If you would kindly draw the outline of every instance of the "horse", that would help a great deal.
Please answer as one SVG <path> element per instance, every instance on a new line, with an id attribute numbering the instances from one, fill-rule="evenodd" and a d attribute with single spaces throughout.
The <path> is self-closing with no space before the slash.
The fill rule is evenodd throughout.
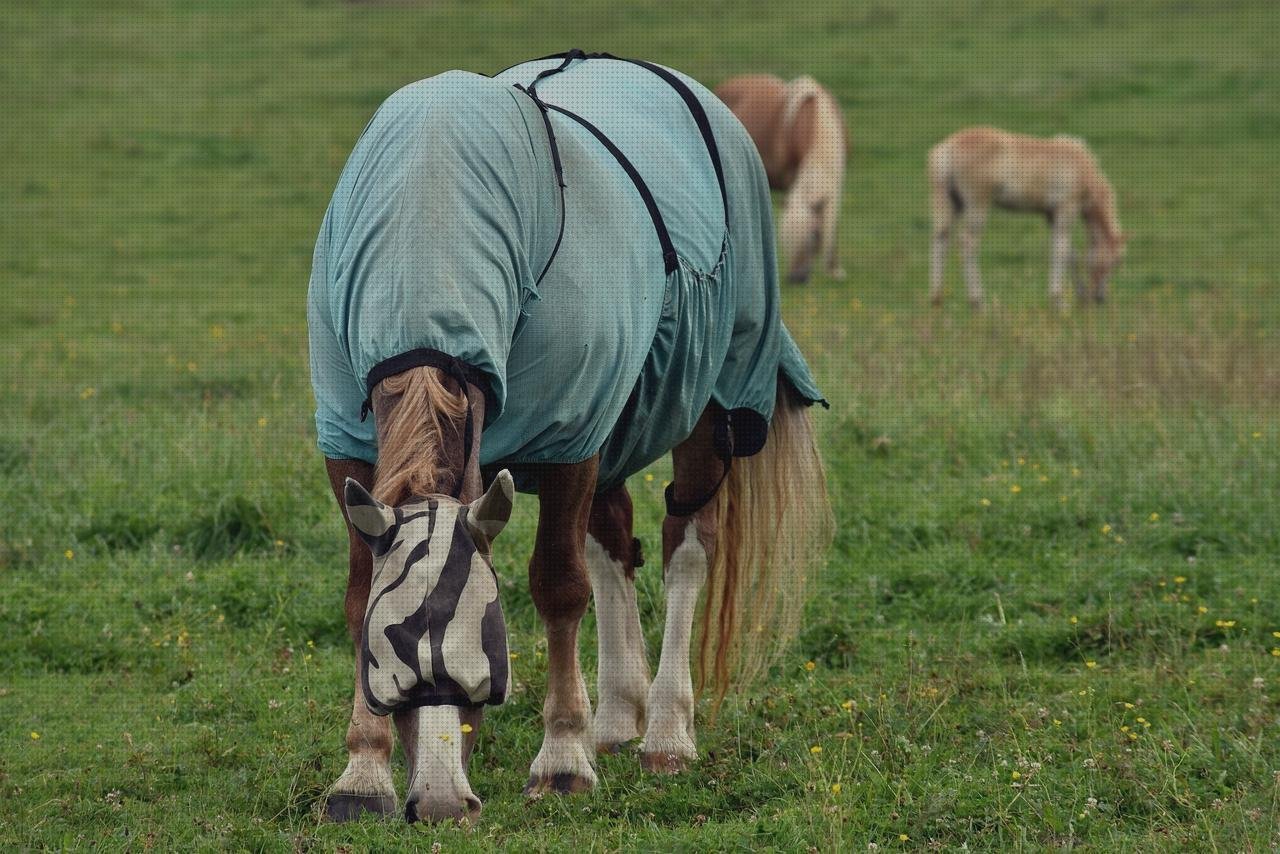
<path id="1" fill-rule="evenodd" d="M 794 283 L 806 282 L 816 259 L 821 259 L 831 277 L 842 280 L 845 276 L 838 257 L 837 232 L 848 150 L 847 134 L 838 101 L 813 78 L 805 75 L 788 82 L 770 75 L 743 75 L 726 80 L 715 89 L 716 95 L 730 107 L 747 128 L 758 149 L 773 189 L 788 190 L 780 230 L 780 240 L 789 263 L 788 280 Z"/>
<path id="2" fill-rule="evenodd" d="M 482 808 L 465 772 L 487 706 L 502 702 L 510 676 L 490 557 L 518 491 L 537 494 L 538 522 L 528 576 L 530 594 L 546 630 L 547 679 L 542 746 L 530 765 L 526 796 L 582 792 L 597 784 L 594 756 L 639 741 L 640 764 L 651 773 L 679 773 L 696 760 L 693 660 L 698 664 L 698 689 L 719 701 L 767 671 L 796 630 L 807 578 L 823 560 L 833 525 L 809 407 L 826 404 L 781 317 L 768 179 L 749 135 L 729 110 L 692 78 L 653 63 L 576 50 L 512 67 L 492 77 L 454 70 L 406 86 L 384 101 L 356 144 L 320 226 L 308 294 L 308 321 L 318 443 L 349 536 L 345 616 L 358 656 L 344 770 L 327 792 L 324 813 L 335 821 L 399 809 L 390 767 L 393 720 L 408 761 L 407 821 L 475 820 Z M 661 654 L 651 680 L 633 581 L 643 558 L 626 479 L 669 451 L 673 466 L 661 536 L 666 608 Z M 578 656 L 578 625 L 594 596 L 598 629 L 597 706 L 594 715 Z"/>
<path id="3" fill-rule="evenodd" d="M 933 227 L 931 261 L 931 302 L 941 305 L 945 264 L 954 224 L 961 220 L 961 248 L 970 304 L 976 311 L 982 307 L 983 291 L 978 263 L 978 245 L 991 205 L 1010 210 L 1038 212 L 1047 218 L 1052 230 L 1049 294 L 1056 309 L 1063 309 L 1063 285 L 1072 256 L 1071 229 L 1077 217 L 1084 220 L 1089 240 L 1088 263 L 1089 291 L 1077 276 L 1077 298 L 1102 303 L 1106 298 L 1109 279 L 1124 254 L 1126 239 L 1117 219 L 1114 191 L 1084 141 L 1067 135 L 1043 139 L 982 126 L 959 131 L 932 148 L 927 159 Z"/>

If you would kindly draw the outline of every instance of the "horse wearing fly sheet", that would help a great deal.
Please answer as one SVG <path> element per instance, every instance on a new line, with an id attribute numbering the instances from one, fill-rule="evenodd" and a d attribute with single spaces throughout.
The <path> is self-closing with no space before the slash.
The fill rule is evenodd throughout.
<path id="1" fill-rule="evenodd" d="M 346 617 L 359 656 L 345 770 L 328 794 L 327 813 L 336 820 L 397 809 L 389 763 L 392 719 L 404 744 L 409 773 L 408 820 L 474 817 L 480 809 L 464 771 L 486 706 L 502 702 L 510 676 L 505 631 L 489 556 L 519 491 L 536 493 L 540 512 L 528 584 L 547 633 L 548 676 L 544 742 L 531 767 L 527 794 L 582 791 L 596 784 L 593 756 L 640 739 L 641 762 L 651 771 L 676 772 L 696 757 L 691 656 L 717 700 L 766 669 L 796 628 L 807 571 L 824 556 L 831 517 L 808 410 L 823 399 L 781 319 L 769 187 L 751 138 L 726 107 L 692 79 L 651 63 L 576 51 L 512 67 L 493 78 L 454 71 L 407 86 L 389 98 L 366 127 L 339 181 L 317 240 L 308 306 L 319 446 L 348 525 L 350 546 Z M 661 656 L 651 680 L 632 580 L 642 558 L 625 479 L 668 452 L 674 457 L 661 545 L 668 607 Z M 594 592 L 598 627 L 598 697 L 594 716 L 578 660 L 577 627 Z M 700 640 L 691 633 L 704 586 Z"/>

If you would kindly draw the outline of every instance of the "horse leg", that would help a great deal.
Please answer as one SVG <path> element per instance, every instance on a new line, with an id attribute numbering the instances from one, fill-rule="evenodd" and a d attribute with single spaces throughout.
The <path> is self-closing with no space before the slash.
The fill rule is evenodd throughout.
<path id="1" fill-rule="evenodd" d="M 591 506 L 586 545 L 586 559 L 595 601 L 598 643 L 598 707 L 593 725 L 597 751 L 618 752 L 622 745 L 640 736 L 644 729 L 649 675 L 635 591 L 634 576 L 637 555 L 632 536 L 632 504 L 625 485 L 595 496 Z"/>
<path id="2" fill-rule="evenodd" d="M 370 713 L 365 703 L 359 659 L 364 615 L 372 579 L 372 555 L 348 523 L 349 545 L 349 575 L 344 608 L 348 630 L 356 648 L 355 686 L 351 717 L 346 736 L 348 763 L 343 773 L 329 790 L 326 800 L 326 815 L 332 820 L 341 822 L 353 819 L 366 812 L 389 814 L 396 812 L 396 794 L 390 767 L 392 740 L 390 719 Z M 373 482 L 373 467 L 363 461 L 326 459 L 326 464 L 331 485 L 340 508 L 344 507 L 343 486 L 348 476 L 370 489 Z"/>
<path id="3" fill-rule="evenodd" d="M 961 237 L 961 245 L 968 296 L 971 308 L 976 311 L 982 308 L 984 295 L 979 266 L 979 247 L 982 231 L 985 225 L 986 211 L 970 207 L 963 216 L 963 225 Z"/>
<path id="4" fill-rule="evenodd" d="M 538 480 L 539 519 L 534 551 L 529 570 L 531 595 L 546 628 L 548 647 L 548 691 L 544 706 L 544 742 L 532 765 L 525 793 L 534 797 L 546 792 L 569 793 L 589 790 L 597 783 L 592 763 L 591 707 L 578 659 L 578 627 L 591 595 L 585 555 L 585 542 L 599 459 L 593 458 L 580 464 L 542 466 Z"/>
<path id="5" fill-rule="evenodd" d="M 1075 216 L 1073 212 L 1060 209 L 1051 216 L 1051 249 L 1049 295 L 1053 308 L 1060 313 L 1065 308 L 1063 294 L 1071 248 L 1071 225 Z"/>
<path id="6" fill-rule="evenodd" d="M 648 725 L 642 745 L 642 764 L 649 771 L 679 773 L 697 755 L 694 737 L 694 699 L 690 668 L 690 645 L 693 619 L 701 589 L 706 581 L 716 538 L 716 503 L 714 499 L 690 516 L 666 516 L 663 525 L 664 580 L 666 587 L 666 619 L 658 672 L 648 692 Z M 682 502 L 696 501 L 714 488 L 724 472 L 724 463 L 714 451 L 711 414 L 709 409 L 700 419 L 691 436 L 673 450 L 675 499 Z"/>
<path id="7" fill-rule="evenodd" d="M 945 187 L 934 185 L 931 195 L 931 210 L 933 226 L 931 246 L 930 269 L 930 302 L 936 307 L 943 303 L 945 264 L 950 245 L 952 230 L 957 212 L 952 199 Z"/>

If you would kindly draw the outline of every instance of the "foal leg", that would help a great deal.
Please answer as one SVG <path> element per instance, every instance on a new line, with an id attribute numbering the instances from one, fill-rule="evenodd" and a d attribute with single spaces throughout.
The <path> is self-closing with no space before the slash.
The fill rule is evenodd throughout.
<path id="1" fill-rule="evenodd" d="M 340 822 L 356 818 L 363 813 L 391 814 L 397 811 L 397 799 L 390 767 L 392 740 L 390 718 L 372 714 L 365 704 L 359 659 L 364 616 L 372 578 L 372 557 L 369 549 L 348 524 L 349 544 L 349 576 L 344 608 L 348 630 L 356 648 L 355 686 L 352 712 L 346 736 L 349 764 L 327 794 L 326 813 L 329 819 Z M 340 508 L 344 507 L 343 488 L 346 478 L 351 477 L 367 488 L 373 487 L 373 467 L 361 461 L 327 459 L 326 463 L 331 485 Z"/>
<path id="2" fill-rule="evenodd" d="M 944 187 L 934 186 L 931 195 L 931 210 L 933 226 L 930 263 L 930 301 L 935 306 L 940 306 L 943 301 L 945 266 L 951 240 L 952 228 L 957 214 L 949 193 Z"/>
<path id="3" fill-rule="evenodd" d="M 1065 307 L 1063 296 L 1064 288 L 1071 251 L 1071 225 L 1075 216 L 1074 212 L 1059 209 L 1051 217 L 1051 248 L 1049 294 L 1051 303 L 1054 309 L 1060 313 Z"/>
<path id="4" fill-rule="evenodd" d="M 568 793 L 590 790 L 598 781 L 592 766 L 593 747 L 590 700 L 578 660 L 578 628 L 591 594 L 585 555 L 585 540 L 598 467 L 598 457 L 579 464 L 543 466 L 538 479 L 539 518 L 535 547 L 529 570 L 531 595 L 546 628 L 548 644 L 548 691 L 544 706 L 544 742 L 532 765 L 525 793 L 534 796 L 547 792 Z"/>
<path id="5" fill-rule="evenodd" d="M 979 266 L 979 245 L 986 218 L 986 211 L 971 206 L 963 216 L 963 225 L 961 237 L 961 248 L 969 300 L 971 308 L 976 311 L 982 308 L 984 295 Z"/>
<path id="6" fill-rule="evenodd" d="M 596 747 L 599 752 L 618 752 L 623 745 L 641 735 L 645 724 L 646 698 L 649 686 L 649 672 L 640 622 L 634 582 L 636 551 L 632 537 L 632 502 L 624 485 L 594 497 L 591 508 L 586 545 L 586 559 L 595 601 L 598 642 L 598 707 L 594 724 Z"/>
<path id="7" fill-rule="evenodd" d="M 665 517 L 663 527 L 664 580 L 666 587 L 666 619 L 658 672 L 648 692 L 648 725 L 642 745 L 642 765 L 649 771 L 673 773 L 681 772 L 697 755 L 694 738 L 694 699 L 690 668 L 690 645 L 693 619 L 701 589 L 706 581 L 717 534 L 714 500 L 688 517 Z M 713 450 L 711 417 L 709 409 L 700 419 L 692 435 L 673 450 L 675 496 L 678 501 L 694 501 L 708 493 L 722 476 L 724 464 Z"/>

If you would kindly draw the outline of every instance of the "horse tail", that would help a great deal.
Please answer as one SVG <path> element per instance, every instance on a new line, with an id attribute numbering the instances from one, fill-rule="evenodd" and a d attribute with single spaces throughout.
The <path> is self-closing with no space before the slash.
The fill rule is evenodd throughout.
<path id="1" fill-rule="evenodd" d="M 773 417 L 764 448 L 754 456 L 735 459 L 716 499 L 717 539 L 709 571 L 699 648 L 699 693 L 712 686 L 717 708 L 730 688 L 741 688 L 758 681 L 779 658 L 796 634 L 806 600 L 807 579 L 824 562 L 834 529 L 832 511 L 827 497 L 825 470 L 816 442 L 808 405 L 780 377 Z"/>
<path id="2" fill-rule="evenodd" d="M 439 477 L 448 471 L 441 468 L 446 439 L 445 429 L 456 430 L 466 413 L 467 401 L 465 394 L 452 391 L 442 382 L 440 370 L 428 367 L 416 367 L 382 380 L 373 391 L 372 400 L 379 450 L 375 472 L 374 497 L 394 506 L 410 496 L 452 491 L 456 484 L 439 482 Z"/>

